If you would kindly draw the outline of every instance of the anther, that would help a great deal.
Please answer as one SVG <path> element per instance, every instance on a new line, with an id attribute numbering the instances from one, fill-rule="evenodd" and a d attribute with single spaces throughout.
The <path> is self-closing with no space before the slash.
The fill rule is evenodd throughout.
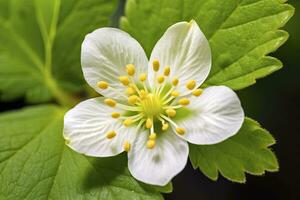
<path id="1" fill-rule="evenodd" d="M 195 90 L 191 93 L 195 96 L 200 96 L 203 92 L 203 90 L 201 89 L 197 89 Z"/>
<path id="2" fill-rule="evenodd" d="M 148 140 L 155 140 L 156 138 L 156 133 L 151 133 L 148 138 L 150 139 Z"/>
<path id="3" fill-rule="evenodd" d="M 123 147 L 124 151 L 129 152 L 131 147 L 131 144 L 127 141 L 126 141 L 123 143 Z"/>
<path id="4" fill-rule="evenodd" d="M 135 94 L 135 90 L 131 87 L 129 87 L 127 88 L 125 93 L 128 95 L 132 95 Z"/>
<path id="5" fill-rule="evenodd" d="M 129 85 L 130 81 L 128 77 L 126 76 L 120 76 L 119 79 L 120 82 L 125 86 Z"/>
<path id="6" fill-rule="evenodd" d="M 132 64 L 128 64 L 127 66 L 126 64 L 126 69 L 127 73 L 129 76 L 133 76 L 135 73 L 135 66 Z"/>
<path id="7" fill-rule="evenodd" d="M 164 82 L 165 79 L 164 76 L 161 75 L 157 77 L 158 84 L 159 82 L 160 84 Z"/>
<path id="8" fill-rule="evenodd" d="M 153 122 L 151 118 L 148 118 L 146 121 L 146 128 L 150 129 L 153 125 Z"/>
<path id="9" fill-rule="evenodd" d="M 156 73 L 159 69 L 160 67 L 160 64 L 158 60 L 153 60 L 152 66 L 153 64 L 153 69 Z"/>
<path id="10" fill-rule="evenodd" d="M 140 74 L 139 79 L 142 83 L 143 82 L 146 80 L 147 76 L 145 73 L 141 73 L 143 74 Z"/>
<path id="11" fill-rule="evenodd" d="M 97 86 L 101 89 L 107 89 L 109 85 L 107 82 L 103 81 L 99 81 L 98 83 L 97 81 Z"/>
<path id="12" fill-rule="evenodd" d="M 155 140 L 148 140 L 146 145 L 148 149 L 153 149 L 155 146 Z"/>
<path id="13" fill-rule="evenodd" d="M 192 90 L 194 89 L 196 85 L 196 81 L 194 80 L 189 80 L 186 84 L 187 89 Z"/>
<path id="14" fill-rule="evenodd" d="M 113 112 L 111 115 L 112 118 L 119 118 L 120 117 L 120 113 L 116 112 Z"/>
<path id="15" fill-rule="evenodd" d="M 177 86 L 179 82 L 179 80 L 176 76 L 174 79 L 173 77 L 172 84 L 175 86 Z"/>
<path id="16" fill-rule="evenodd" d="M 170 108 L 165 111 L 169 117 L 174 117 L 176 114 L 176 110 Z"/>
<path id="17" fill-rule="evenodd" d="M 178 97 L 179 96 L 179 92 L 177 91 L 172 91 L 171 96 Z"/>
<path id="18" fill-rule="evenodd" d="M 170 72 L 170 67 L 168 66 L 167 65 L 164 69 L 164 74 L 165 76 L 169 76 Z"/>
<path id="19" fill-rule="evenodd" d="M 148 94 L 147 93 L 145 90 L 140 90 L 140 97 L 142 100 L 146 99 Z"/>
<path id="20" fill-rule="evenodd" d="M 123 125 L 127 127 L 131 125 L 133 121 L 132 120 L 131 118 L 128 118 L 123 121 Z"/>
<path id="21" fill-rule="evenodd" d="M 116 103 L 117 102 L 112 99 L 106 99 L 105 98 L 104 103 L 108 105 L 108 106 L 115 107 Z"/>
<path id="22" fill-rule="evenodd" d="M 136 104 L 136 103 L 138 99 L 139 98 L 135 95 L 133 95 L 128 98 L 128 103 L 132 105 Z"/>
<path id="23" fill-rule="evenodd" d="M 116 136 L 116 132 L 114 131 L 109 131 L 108 133 L 107 131 L 106 137 L 109 139 L 111 139 L 115 137 Z"/>
<path id="24" fill-rule="evenodd" d="M 168 130 L 169 126 L 169 124 L 168 123 L 164 123 L 162 126 L 162 130 L 164 131 Z"/>
<path id="25" fill-rule="evenodd" d="M 181 135 L 184 135 L 185 133 L 185 129 L 180 127 L 177 127 L 176 130 L 177 133 Z"/>
<path id="26" fill-rule="evenodd" d="M 190 100 L 186 98 L 183 98 L 179 100 L 179 104 L 183 106 L 189 105 L 190 104 Z"/>

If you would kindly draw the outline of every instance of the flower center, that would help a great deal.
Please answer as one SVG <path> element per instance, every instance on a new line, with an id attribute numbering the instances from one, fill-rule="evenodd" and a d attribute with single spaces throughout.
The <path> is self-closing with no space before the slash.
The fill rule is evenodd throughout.
<path id="1" fill-rule="evenodd" d="M 126 127 L 133 126 L 137 126 L 137 129 L 149 129 L 149 134 L 147 144 L 147 148 L 152 149 L 154 148 L 157 135 L 157 130 L 168 131 L 170 124 L 177 133 L 181 135 L 185 134 L 185 129 L 177 125 L 172 119 L 172 118 L 176 116 L 178 109 L 190 104 L 190 100 L 185 97 L 181 97 L 178 88 L 180 77 L 174 76 L 170 80 L 170 67 L 166 66 L 163 70 L 160 70 L 160 65 L 158 60 L 154 60 L 152 64 L 154 73 L 154 80 L 149 80 L 154 82 L 153 87 L 149 88 L 146 84 L 147 75 L 144 73 L 140 74 L 138 83 L 134 80 L 135 70 L 135 66 L 131 64 L 126 65 L 126 69 L 127 75 L 119 77 L 119 80 L 125 88 L 124 89 L 125 93 L 120 95 L 127 99 L 128 104 L 123 104 L 111 99 L 105 99 L 104 103 L 112 107 L 117 107 L 125 111 L 124 113 L 114 112 L 110 116 L 116 119 L 121 119 L 124 126 Z M 200 96 L 202 92 L 202 89 L 196 89 L 196 80 L 188 80 L 185 85 L 187 90 L 191 90 L 194 96 Z M 105 81 L 99 81 L 96 85 L 101 89 L 106 90 L 120 91 L 112 87 Z M 113 139 L 118 133 L 111 129 L 107 134 L 107 139 Z M 124 151 L 130 151 L 130 144 L 127 140 L 124 144 Z M 161 128 L 154 127 L 155 120 L 161 123 Z"/>

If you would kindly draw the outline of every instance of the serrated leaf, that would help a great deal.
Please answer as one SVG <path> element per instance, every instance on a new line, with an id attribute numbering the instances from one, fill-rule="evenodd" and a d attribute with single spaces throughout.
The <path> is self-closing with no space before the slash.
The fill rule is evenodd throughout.
<path id="1" fill-rule="evenodd" d="M 123 154 L 116 157 L 106 158 L 89 158 L 74 152 L 65 145 L 62 136 L 63 117 L 64 111 L 55 106 L 48 105 L 36 107 L 28 108 L 19 111 L 5 113 L 0 115 L 0 191 L 0 199 L 11 200 L 47 200 L 51 199 L 56 200 L 60 199 L 69 200 L 95 199 L 116 200 L 140 199 L 147 200 L 159 200 L 164 199 L 156 190 L 167 190 L 167 188 L 157 188 L 140 183 L 131 177 L 127 169 L 127 162 L 126 155 Z"/>
<path id="2" fill-rule="evenodd" d="M 266 171 L 277 171 L 279 167 L 276 157 L 269 147 L 275 143 L 275 141 L 271 135 L 256 122 L 252 119 L 246 118 L 242 127 L 237 134 L 221 143 L 213 145 L 190 145 L 190 159 L 194 168 L 198 168 L 208 177 L 216 181 L 219 173 L 226 178 L 232 181 L 239 182 L 246 182 L 245 172 L 255 175 L 262 175 Z"/>
<path id="3" fill-rule="evenodd" d="M 93 30 L 102 26 L 108 26 L 110 17 L 114 11 L 116 6 L 116 0 L 109 1 L 105 0 L 15 0 L 6 1 L 0 0 L 0 81 L 0 91 L 1 99 L 8 100 L 16 98 L 25 95 L 26 99 L 31 102 L 44 102 L 50 100 L 55 94 L 57 85 L 68 91 L 72 91 L 79 90 L 83 83 L 82 74 L 80 66 L 80 46 L 85 35 Z"/>
<path id="4" fill-rule="evenodd" d="M 195 19 L 208 39 L 212 49 L 213 65 L 210 75 L 206 82 L 207 85 L 225 85 L 235 89 L 241 89 L 255 83 L 256 79 L 263 77 L 281 68 L 282 66 L 281 62 L 275 58 L 265 56 L 274 51 L 286 41 L 288 37 L 287 33 L 278 29 L 284 26 L 292 15 L 294 11 L 293 7 L 278 0 L 228 0 L 224 1 L 216 0 L 153 0 L 149 1 L 135 0 L 127 0 L 125 15 L 121 20 L 121 28 L 133 35 L 142 45 L 149 56 L 152 49 L 156 42 L 170 25 L 179 21 L 187 21 Z"/>

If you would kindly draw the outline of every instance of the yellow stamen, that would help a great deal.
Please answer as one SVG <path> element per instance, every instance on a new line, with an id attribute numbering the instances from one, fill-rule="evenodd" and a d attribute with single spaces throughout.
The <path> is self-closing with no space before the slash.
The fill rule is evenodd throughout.
<path id="1" fill-rule="evenodd" d="M 148 95 L 146 91 L 145 90 L 141 90 L 140 93 L 140 97 L 142 100 L 146 99 Z"/>
<path id="2" fill-rule="evenodd" d="M 171 96 L 178 97 L 179 96 L 179 92 L 177 91 L 173 91 L 171 94 Z"/>
<path id="3" fill-rule="evenodd" d="M 109 85 L 107 82 L 103 81 L 99 81 L 97 84 L 97 86 L 101 89 L 107 89 Z"/>
<path id="4" fill-rule="evenodd" d="M 177 133 L 181 135 L 184 135 L 185 133 L 185 129 L 180 127 L 177 127 L 176 130 Z"/>
<path id="5" fill-rule="evenodd" d="M 116 103 L 117 102 L 112 99 L 106 99 L 105 98 L 104 103 L 108 105 L 108 106 L 115 107 Z"/>
<path id="6" fill-rule="evenodd" d="M 135 90 L 131 87 L 129 87 L 127 88 L 125 93 L 128 95 L 132 95 L 135 94 Z"/>
<path id="7" fill-rule="evenodd" d="M 183 98 L 179 100 L 179 104 L 185 106 L 190 104 L 190 100 L 186 98 Z"/>
<path id="8" fill-rule="evenodd" d="M 158 60 L 153 60 L 152 66 L 153 64 L 153 69 L 156 73 L 159 69 L 160 67 L 160 64 Z"/>
<path id="9" fill-rule="evenodd" d="M 165 76 L 169 76 L 170 72 L 170 67 L 168 66 L 167 65 L 164 69 L 164 74 Z"/>
<path id="10" fill-rule="evenodd" d="M 143 73 L 139 76 L 139 80 L 142 82 L 144 82 L 146 80 L 147 76 L 145 73 Z"/>
<path id="11" fill-rule="evenodd" d="M 196 81 L 194 80 L 189 80 L 186 85 L 186 86 L 189 90 L 193 90 L 194 89 L 196 85 Z"/>
<path id="12" fill-rule="evenodd" d="M 159 82 L 160 84 L 164 82 L 165 79 L 164 76 L 161 75 L 157 77 L 158 84 Z"/>
<path id="13" fill-rule="evenodd" d="M 123 121 L 123 125 L 127 127 L 131 125 L 133 122 L 131 118 L 128 118 Z"/>
<path id="14" fill-rule="evenodd" d="M 179 82 L 179 80 L 176 76 L 174 79 L 173 77 L 172 84 L 175 86 L 177 86 Z"/>
<path id="15" fill-rule="evenodd" d="M 155 140 L 156 138 L 156 133 L 151 133 L 148 138 L 150 139 L 148 140 Z"/>
<path id="16" fill-rule="evenodd" d="M 203 90 L 201 89 L 197 89 L 195 90 L 191 93 L 195 96 L 200 96 L 203 92 Z"/>
<path id="17" fill-rule="evenodd" d="M 111 139 L 115 137 L 116 136 L 116 132 L 114 131 L 109 131 L 108 133 L 107 131 L 106 137 L 109 139 Z"/>
<path id="18" fill-rule="evenodd" d="M 136 104 L 136 103 L 138 99 L 139 98 L 135 95 L 133 95 L 128 98 L 128 103 L 132 105 Z"/>
<path id="19" fill-rule="evenodd" d="M 169 117 L 174 117 L 176 114 L 176 110 L 170 108 L 165 111 Z"/>
<path id="20" fill-rule="evenodd" d="M 131 144 L 127 141 L 125 141 L 123 145 L 123 147 L 124 151 L 129 152 L 131 147 Z"/>
<path id="21" fill-rule="evenodd" d="M 116 112 L 113 112 L 111 115 L 112 118 L 119 118 L 120 117 L 120 113 Z"/>
<path id="22" fill-rule="evenodd" d="M 155 140 L 148 140 L 146 145 L 148 149 L 153 149 L 155 146 Z"/>
<path id="23" fill-rule="evenodd" d="M 169 126 L 169 124 L 168 123 L 164 123 L 162 126 L 162 130 L 164 131 L 168 130 Z"/>
<path id="24" fill-rule="evenodd" d="M 146 128 L 150 129 L 153 125 L 153 122 L 151 118 L 148 118 L 146 121 Z"/>
<path id="25" fill-rule="evenodd" d="M 135 73 L 135 66 L 132 64 L 128 64 L 127 66 L 126 64 L 126 69 L 127 73 L 129 76 L 133 76 Z"/>
<path id="26" fill-rule="evenodd" d="M 119 79 L 120 82 L 125 86 L 129 85 L 130 81 L 128 77 L 126 76 L 120 76 Z"/>

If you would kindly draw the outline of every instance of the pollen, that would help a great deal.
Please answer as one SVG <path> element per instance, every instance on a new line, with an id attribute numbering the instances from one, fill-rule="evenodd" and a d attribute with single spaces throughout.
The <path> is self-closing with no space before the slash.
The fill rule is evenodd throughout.
<path id="1" fill-rule="evenodd" d="M 127 73 L 129 76 L 133 76 L 135 73 L 135 66 L 132 64 L 128 64 L 127 66 L 126 64 L 126 69 Z"/>
<path id="2" fill-rule="evenodd" d="M 177 127 L 176 130 L 177 133 L 181 135 L 184 135 L 185 133 L 185 129 L 180 127 Z"/>
<path id="3" fill-rule="evenodd" d="M 176 110 L 170 108 L 165 111 L 169 117 L 174 117 L 176 114 Z"/>
<path id="4" fill-rule="evenodd" d="M 127 127 L 131 125 L 133 122 L 131 118 L 128 118 L 123 121 L 123 125 Z"/>
<path id="5" fill-rule="evenodd" d="M 153 69 L 156 73 L 159 69 L 160 67 L 160 64 L 158 60 L 153 60 L 152 66 L 153 64 Z"/>
<path id="6" fill-rule="evenodd" d="M 179 82 L 179 80 L 176 76 L 174 79 L 173 77 L 172 84 L 175 86 L 177 86 Z"/>
<path id="7" fill-rule="evenodd" d="M 125 93 L 128 95 L 132 95 L 135 94 L 135 90 L 131 87 L 129 87 L 127 88 Z"/>
<path id="8" fill-rule="evenodd" d="M 187 89 L 192 90 L 194 89 L 196 85 L 196 81 L 194 80 L 189 80 L 186 85 Z"/>
<path id="9" fill-rule="evenodd" d="M 115 101 L 112 99 L 105 99 L 104 102 L 106 104 L 109 106 L 114 107 L 116 106 L 116 101 Z"/>
<path id="10" fill-rule="evenodd" d="M 200 96 L 203 92 L 203 90 L 201 89 L 197 89 L 195 90 L 191 93 L 195 96 Z"/>
<path id="11" fill-rule="evenodd" d="M 128 98 L 128 103 L 132 105 L 136 104 L 136 103 L 138 99 L 139 98 L 135 95 L 133 95 Z"/>
<path id="12" fill-rule="evenodd" d="M 160 84 L 164 82 L 165 79 L 164 76 L 161 75 L 157 77 L 158 84 L 159 82 Z"/>
<path id="13" fill-rule="evenodd" d="M 129 85 L 130 81 L 128 77 L 126 76 L 120 76 L 119 79 L 120 82 L 125 86 Z"/>
<path id="14" fill-rule="evenodd" d="M 107 89 L 109 85 L 107 82 L 103 81 L 99 81 L 97 84 L 97 86 L 101 89 Z"/>
<path id="15" fill-rule="evenodd" d="M 157 135 L 155 134 L 157 133 L 151 133 L 148 138 L 150 139 L 148 140 L 155 140 Z"/>
<path id="16" fill-rule="evenodd" d="M 170 94 L 174 97 L 178 97 L 180 93 L 178 91 L 174 91 Z"/>
<path id="17" fill-rule="evenodd" d="M 120 117 L 120 113 L 116 112 L 113 112 L 111 115 L 112 118 L 119 118 Z"/>
<path id="18" fill-rule="evenodd" d="M 153 149 L 155 146 L 155 140 L 148 140 L 146 145 L 148 149 Z"/>
<path id="19" fill-rule="evenodd" d="M 127 141 L 126 140 L 123 144 L 123 147 L 124 151 L 129 152 L 131 148 L 131 144 Z"/>
<path id="20" fill-rule="evenodd" d="M 169 124 L 168 123 L 164 123 L 162 126 L 162 130 L 164 131 L 168 130 L 169 126 Z"/>
<path id="21" fill-rule="evenodd" d="M 139 79 L 142 83 L 143 82 L 146 80 L 147 76 L 145 73 L 141 73 L 143 74 L 140 74 Z"/>
<path id="22" fill-rule="evenodd" d="M 190 100 L 186 98 L 183 98 L 179 100 L 179 104 L 183 106 L 186 106 L 190 104 Z"/>
<path id="23" fill-rule="evenodd" d="M 109 139 L 111 139 L 115 137 L 116 136 L 116 132 L 114 131 L 109 131 L 108 133 L 107 131 L 106 137 Z"/>
<path id="24" fill-rule="evenodd" d="M 153 125 L 153 123 L 152 119 L 148 118 L 146 121 L 146 128 L 150 129 Z"/>
<path id="25" fill-rule="evenodd" d="M 165 76 L 169 76 L 170 72 L 170 67 L 168 66 L 167 65 L 164 69 L 164 74 Z"/>

